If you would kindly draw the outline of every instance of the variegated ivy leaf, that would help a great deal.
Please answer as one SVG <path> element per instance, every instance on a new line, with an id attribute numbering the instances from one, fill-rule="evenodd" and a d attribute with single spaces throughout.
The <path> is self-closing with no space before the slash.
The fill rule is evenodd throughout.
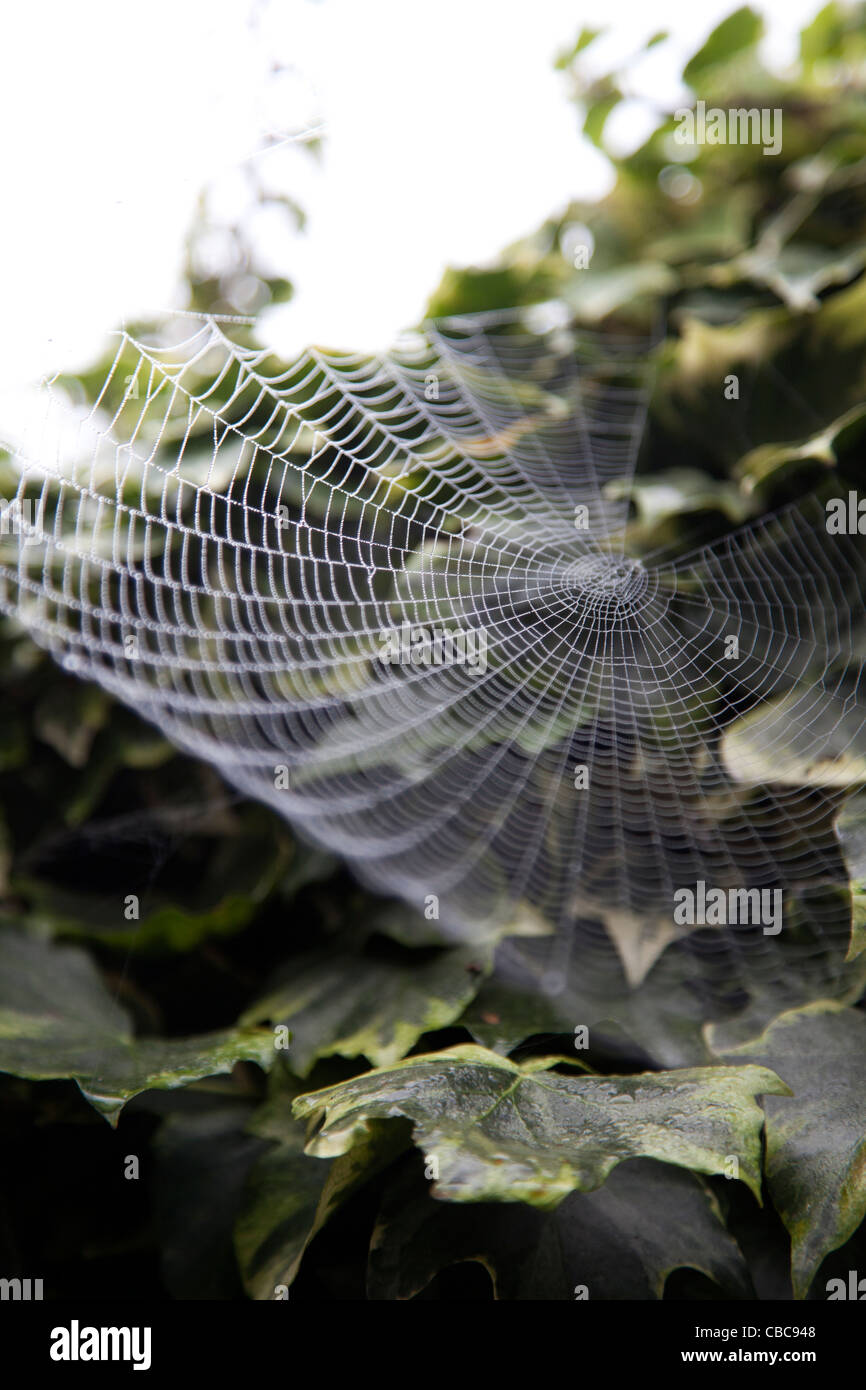
<path id="1" fill-rule="evenodd" d="M 75 1079 L 87 1100 L 114 1125 L 126 1101 L 143 1090 L 176 1088 L 203 1077 L 230 1071 L 239 1060 L 252 1060 L 266 1067 L 274 1058 L 274 1035 L 269 1029 L 237 1028 L 186 1038 L 134 1038 L 126 1011 L 113 1000 L 91 958 L 79 947 L 59 946 L 11 930 L 0 932 L 0 1071 L 35 1080 Z"/>
<path id="2" fill-rule="evenodd" d="M 387 1066 L 397 1061 L 411 1049 L 423 1033 L 452 1025 L 475 995 L 493 960 L 490 945 L 413 949 L 379 940 L 354 949 L 349 946 L 308 957 L 293 968 L 290 977 L 244 1013 L 241 1023 L 284 1022 L 292 1029 L 292 1048 L 288 1059 L 295 1074 L 306 1077 L 317 1060 L 326 1056 L 365 1057 L 374 1065 Z"/>
<path id="3" fill-rule="evenodd" d="M 860 1011 L 830 1002 L 820 1002 L 782 1014 L 758 1038 L 722 1053 L 726 1059 L 770 1066 L 789 1085 L 790 1095 L 781 1100 L 769 1092 L 763 1102 L 767 1117 L 765 1166 L 771 1197 L 792 1240 L 792 1277 L 796 1297 L 804 1298 L 825 1256 L 845 1243 L 866 1217 L 866 1019 Z"/>
<path id="4" fill-rule="evenodd" d="M 562 1059 L 544 1057 L 520 1064 L 476 1046 L 468 1045 L 410 1058 L 394 1068 L 377 1070 L 295 1100 L 295 1114 L 317 1121 L 306 1151 L 321 1158 L 344 1154 L 368 1132 L 372 1122 L 402 1116 L 413 1122 L 415 1143 L 429 1160 L 437 1197 L 455 1201 L 525 1201 L 541 1207 L 554 1207 L 571 1191 L 598 1188 L 618 1162 L 635 1157 L 652 1157 L 702 1173 L 737 1173 L 759 1196 L 762 1113 L 754 1097 L 762 1093 L 781 1094 L 785 1089 L 772 1071 L 757 1067 L 714 1067 L 614 1077 L 564 1075 L 552 1070 Z"/>

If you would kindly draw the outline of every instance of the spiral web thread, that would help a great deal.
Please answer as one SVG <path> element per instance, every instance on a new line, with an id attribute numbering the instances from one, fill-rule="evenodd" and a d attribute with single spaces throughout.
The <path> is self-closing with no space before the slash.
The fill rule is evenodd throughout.
<path id="1" fill-rule="evenodd" d="M 179 318 L 138 339 L 125 332 L 96 407 L 61 446 L 53 417 L 69 405 L 55 396 L 41 440 L 18 449 L 17 515 L 28 521 L 22 536 L 2 536 L 0 603 L 69 669 L 103 686 L 247 794 L 271 804 L 307 837 L 344 855 L 366 881 L 423 909 L 435 900 L 442 924 L 461 934 L 550 932 L 546 959 L 585 961 L 612 938 L 634 980 L 680 932 L 672 926 L 673 893 L 685 884 L 782 889 L 786 928 L 777 939 L 756 929 L 697 933 L 698 950 L 740 965 L 779 974 L 787 932 L 809 956 L 845 953 L 849 923 L 825 885 L 845 880 L 833 821 L 864 724 L 858 638 L 866 590 L 866 563 L 857 536 L 830 536 L 818 503 L 786 509 L 680 558 L 630 553 L 628 501 L 650 389 L 651 341 L 575 328 L 557 305 L 427 323 L 382 357 L 310 350 L 287 367 L 216 319 Z M 737 718 L 755 711 L 762 722 L 745 742 L 727 737 Z M 798 782 L 796 770 L 819 762 L 827 775 Z M 436 634 L 445 658 L 431 664 Z"/>

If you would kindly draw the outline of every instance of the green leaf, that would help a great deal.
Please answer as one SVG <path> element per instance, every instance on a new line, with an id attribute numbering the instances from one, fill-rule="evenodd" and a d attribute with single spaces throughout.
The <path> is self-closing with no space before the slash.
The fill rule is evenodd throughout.
<path id="1" fill-rule="evenodd" d="M 564 297 L 578 316 L 596 322 L 635 300 L 667 294 L 677 287 L 676 277 L 669 267 L 658 262 L 640 262 L 604 269 L 589 269 L 578 273 L 564 289 Z"/>
<path id="2" fill-rule="evenodd" d="M 846 801 L 836 821 L 835 827 L 849 874 L 852 911 L 852 923 L 851 938 L 847 959 L 852 961 L 866 949 L 866 791 L 860 791 Z"/>
<path id="3" fill-rule="evenodd" d="M 78 682 L 59 685 L 49 690 L 37 706 L 33 718 L 33 730 L 40 739 L 49 745 L 73 767 L 81 769 L 87 764 L 96 734 L 107 724 L 111 711 L 110 700 L 99 687 Z"/>
<path id="4" fill-rule="evenodd" d="M 735 780 L 746 782 L 771 782 L 782 785 L 849 789 L 866 778 L 866 744 L 863 737 L 863 712 L 856 706 L 846 711 L 842 700 L 811 690 L 804 694 L 801 690 L 764 703 L 757 709 L 727 727 L 722 740 L 722 758 L 728 772 Z"/>
<path id="5" fill-rule="evenodd" d="M 421 1291 L 441 1269 L 461 1260 L 477 1260 L 490 1271 L 498 1300 L 574 1300 L 577 1288 L 584 1285 L 591 1299 L 661 1299 L 668 1274 L 686 1265 L 703 1273 L 737 1298 L 754 1296 L 741 1252 L 724 1225 L 718 1203 L 705 1182 L 687 1171 L 646 1158 L 622 1163 L 599 1190 L 587 1193 L 571 1192 L 552 1213 L 517 1204 L 507 1208 L 491 1203 L 455 1205 L 434 1201 L 415 1173 L 407 1169 L 388 1184 L 372 1238 L 368 1269 L 368 1295 L 374 1299 L 409 1299 Z"/>
<path id="6" fill-rule="evenodd" d="M 516 305 L 536 302 L 545 298 L 555 291 L 555 283 L 551 275 L 542 267 L 527 269 L 516 265 L 511 267 L 446 269 L 440 284 L 429 301 L 425 313 L 427 317 L 446 317 L 452 314 L 478 312 L 501 307 L 505 304 Z"/>
<path id="7" fill-rule="evenodd" d="M 84 830 L 45 840 L 17 870 L 13 864 L 12 887 L 27 903 L 27 923 L 42 931 L 99 940 L 101 944 L 129 951 L 188 951 L 209 936 L 232 934 L 247 925 L 261 903 L 288 880 L 302 883 L 308 870 L 314 877 L 320 867 L 314 851 L 308 850 L 257 806 L 246 806 L 228 816 L 216 805 L 208 818 L 206 805 L 198 810 L 171 806 L 165 796 L 157 811 L 140 808 L 137 814 L 103 822 L 92 819 Z M 116 844 L 121 856 L 133 850 L 158 858 L 149 841 L 171 835 L 176 848 L 164 880 L 158 873 L 148 878 L 135 868 L 130 890 L 140 897 L 140 918 L 126 919 L 125 892 L 100 887 L 100 878 L 111 873 L 111 854 L 101 846 Z M 78 852 L 89 854 L 92 870 L 81 885 L 52 877 L 56 859 L 74 864 Z"/>
<path id="8" fill-rule="evenodd" d="M 792 312 L 815 311 L 820 307 L 819 295 L 830 286 L 847 284 L 859 274 L 866 260 L 866 249 L 862 244 L 845 247 L 844 251 L 801 244 L 777 248 L 772 245 L 768 248 L 759 243 L 753 250 L 744 252 L 730 263 L 732 270 L 772 290 Z"/>
<path id="9" fill-rule="evenodd" d="M 324 1162 L 304 1154 L 305 1130 L 302 1122 L 292 1117 L 290 1105 L 297 1086 L 288 1077 L 273 1073 L 271 1097 L 252 1118 L 248 1130 L 258 1138 L 276 1141 L 252 1169 L 235 1230 L 235 1247 L 246 1291 L 256 1300 L 273 1300 L 281 1286 L 289 1287 L 295 1279 L 304 1254 L 312 1239 L 341 1205 L 405 1147 L 405 1136 L 397 1125 L 376 1126 L 346 1155 Z"/>
<path id="10" fill-rule="evenodd" d="M 735 322 L 708 323 L 684 306 L 680 337 L 667 346 L 662 366 L 662 378 L 651 407 L 664 432 L 659 444 L 667 466 L 709 467 L 711 473 L 734 471 L 744 490 L 760 485 L 773 490 L 765 500 L 777 506 L 801 496 L 803 472 L 809 491 L 820 485 L 829 468 L 827 431 L 834 456 L 850 448 L 855 462 L 859 456 L 854 438 L 866 393 L 866 281 L 862 279 L 825 299 L 816 313 L 794 315 L 779 306 L 739 314 Z M 731 375 L 739 378 L 739 402 L 725 399 L 724 382 Z M 791 451 L 805 448 L 804 456 L 786 463 Z"/>
<path id="11" fill-rule="evenodd" d="M 835 1 L 831 0 L 800 33 L 800 53 L 804 68 L 809 71 L 824 59 L 840 57 L 842 52 L 841 42 L 844 31 L 845 12 Z"/>
<path id="12" fill-rule="evenodd" d="M 376 940 L 357 950 L 323 951 L 286 966 L 291 977 L 247 1010 L 239 1022 L 250 1025 L 266 1021 L 290 1023 L 293 1036 L 289 1061 L 295 1074 L 306 1077 L 317 1060 L 328 1056 L 365 1057 L 375 1066 L 388 1066 L 403 1057 L 424 1033 L 452 1025 L 473 998 L 492 962 L 491 945 L 419 949 Z"/>
<path id="13" fill-rule="evenodd" d="M 827 998 L 853 1005 L 866 987 L 866 951 L 853 961 L 850 956 L 851 926 L 850 892 L 842 871 L 837 880 L 789 896 L 786 911 L 787 926 L 771 955 L 759 960 L 753 952 L 742 959 L 719 940 L 720 955 L 695 952 L 675 941 L 664 950 L 637 987 L 629 983 L 622 959 L 622 942 L 613 947 L 610 915 L 584 933 L 564 960 L 552 959 L 549 940 L 505 941 L 498 948 L 495 968 L 459 1021 L 481 1045 L 508 1054 L 530 1038 L 543 1039 L 546 1050 L 574 1057 L 576 1025 L 588 1029 L 588 1051 L 580 1053 L 599 1070 L 639 1070 L 648 1066 L 670 1068 L 712 1065 L 715 1059 L 706 1042 L 704 1027 L 709 1021 L 725 1028 L 726 1045 L 734 1046 L 753 1037 L 786 1010 Z M 829 837 L 832 805 L 828 805 L 823 834 Z"/>
<path id="14" fill-rule="evenodd" d="M 439 1167 L 435 1195 L 451 1201 L 525 1201 L 541 1207 L 554 1207 L 571 1190 L 589 1191 L 601 1185 L 615 1165 L 627 1158 L 647 1156 L 705 1173 L 724 1173 L 732 1155 L 738 1158 L 741 1176 L 758 1196 L 760 1189 L 760 1136 L 762 1116 L 754 1096 L 761 1092 L 779 1093 L 782 1085 L 770 1071 L 756 1067 L 695 1069 L 630 1076 L 573 1078 L 550 1071 L 562 1058 L 538 1058 L 521 1065 L 471 1044 L 409 1059 L 393 1069 L 380 1070 L 296 1099 L 295 1114 L 322 1121 L 307 1145 L 307 1152 L 323 1158 L 346 1154 L 376 1120 L 402 1116 L 414 1122 L 414 1142 Z"/>
<path id="15" fill-rule="evenodd" d="M 599 148 L 603 150 L 603 134 L 606 123 L 611 113 L 623 99 L 622 93 L 615 88 L 589 104 L 583 123 L 583 132 L 591 142 Z"/>
<path id="16" fill-rule="evenodd" d="M 796 1298 L 804 1298 L 825 1256 L 845 1243 L 866 1217 L 866 1073 L 862 1062 L 866 1053 L 866 1018 L 859 1011 L 832 1003 L 820 1002 L 783 1014 L 759 1037 L 731 1050 L 719 1050 L 723 1058 L 769 1066 L 790 1086 L 790 1098 L 778 1099 L 768 1092 L 763 1104 L 766 1112 L 766 1175 L 772 1199 L 792 1239 L 792 1276 Z M 714 1029 L 709 1031 L 710 1042 L 715 1043 Z"/>
<path id="17" fill-rule="evenodd" d="M 556 993 L 549 991 L 546 977 L 549 949 L 539 958 L 521 958 L 512 942 L 496 972 L 488 979 L 459 1021 L 480 1044 L 506 1054 L 532 1035 L 562 1035 L 573 1039 L 576 1024 L 588 1027 L 591 1049 L 606 1058 L 626 1056 L 639 1065 L 649 1062 L 666 1068 L 702 1065 L 712 1060 L 703 1036 L 704 1012 L 695 991 L 688 987 L 687 962 L 676 950 L 665 950 L 636 990 L 629 985 L 619 951 L 614 952 L 603 936 L 582 942 L 583 949 L 554 982 Z"/>
<path id="18" fill-rule="evenodd" d="M 133 1096 L 150 1088 L 171 1089 L 206 1076 L 227 1072 L 240 1060 L 254 1061 L 267 1068 L 274 1059 L 274 1044 L 271 1030 L 237 1028 L 179 1039 L 133 1038 L 127 1013 L 112 999 L 92 961 L 81 948 L 58 946 L 8 930 L 0 932 L 0 1070 L 33 1080 L 74 1079 L 89 1102 L 114 1126 L 125 1103 Z"/>
<path id="19" fill-rule="evenodd" d="M 627 497 L 634 501 L 640 522 L 649 528 L 673 516 L 704 510 L 719 510 L 730 521 L 741 524 L 751 512 L 751 505 L 735 485 L 726 480 L 716 480 L 695 469 L 678 468 L 636 478 L 632 484 L 618 483 L 607 487 L 607 494 L 616 499 Z"/>
<path id="20" fill-rule="evenodd" d="M 580 31 L 574 44 L 568 49 L 560 53 L 555 60 L 555 66 L 557 70 L 563 70 L 569 67 L 576 58 L 601 34 L 604 30 L 585 27 Z"/>
<path id="21" fill-rule="evenodd" d="M 761 445 L 745 454 L 737 465 L 737 475 L 742 479 L 743 487 L 750 492 L 771 482 L 776 483 L 787 474 L 794 476 L 807 464 L 816 463 L 832 469 L 839 460 L 840 452 L 855 443 L 866 430 L 866 405 L 857 405 L 820 431 L 797 443 Z"/>
<path id="22" fill-rule="evenodd" d="M 684 80 L 692 86 L 700 85 L 713 68 L 730 63 L 733 59 L 742 60 L 743 56 L 755 47 L 763 34 L 763 21 L 757 13 L 748 7 L 742 7 L 722 21 L 711 33 L 702 47 L 686 65 L 683 71 Z"/>
<path id="23" fill-rule="evenodd" d="M 155 1168 L 153 1186 L 154 1216 L 161 1249 L 163 1275 L 171 1296 L 176 1299 L 210 1300 L 237 1298 L 242 1292 L 233 1243 L 234 1225 L 250 1168 L 266 1146 L 263 1141 L 243 1132 L 251 1107 L 249 1101 L 227 1098 L 222 1104 L 210 1104 L 201 1111 L 171 1114 L 162 1123 L 153 1141 Z"/>

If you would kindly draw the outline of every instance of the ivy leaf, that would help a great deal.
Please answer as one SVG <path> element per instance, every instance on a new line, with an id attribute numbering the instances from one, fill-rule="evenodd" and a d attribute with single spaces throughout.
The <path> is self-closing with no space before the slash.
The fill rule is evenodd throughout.
<path id="1" fill-rule="evenodd" d="M 266 1068 L 274 1059 L 273 1033 L 269 1030 L 237 1028 L 179 1039 L 133 1038 L 127 1012 L 112 999 L 91 959 L 78 947 L 58 946 L 10 930 L 0 932 L 0 1070 L 33 1080 L 74 1079 L 89 1102 L 114 1126 L 126 1101 L 148 1088 L 171 1089 L 206 1076 L 227 1072 L 240 1060 L 254 1061 Z"/>
<path id="2" fill-rule="evenodd" d="M 573 1036 L 576 1024 L 588 1028 L 592 1050 L 603 1055 L 629 1058 L 632 1065 L 654 1064 L 665 1068 L 700 1065 L 712 1060 L 703 1035 L 704 1010 L 700 1000 L 685 991 L 684 959 L 673 948 L 663 952 L 637 990 L 629 987 L 621 961 L 606 940 L 581 940 L 580 967 L 570 966 L 562 979 L 551 982 L 546 979 L 546 960 L 518 956 L 512 943 L 500 953 L 502 963 L 482 987 L 459 1022 L 477 1042 L 505 1055 L 533 1035 Z"/>
<path id="3" fill-rule="evenodd" d="M 570 305 L 578 317 L 585 317 L 594 322 L 600 321 L 610 314 L 637 299 L 672 293 L 677 287 L 677 278 L 668 266 L 656 261 L 643 261 L 628 265 L 587 271 L 562 288 L 563 297 Z"/>
<path id="4" fill-rule="evenodd" d="M 849 961 L 854 959 L 866 949 L 866 791 L 859 791 L 846 801 L 836 821 L 836 831 L 849 874 L 852 911 L 851 939 L 847 957 Z"/>
<path id="5" fill-rule="evenodd" d="M 235 1231 L 235 1248 L 246 1291 L 255 1300 L 273 1300 L 281 1288 L 293 1283 L 308 1245 L 341 1204 L 405 1148 L 405 1136 L 399 1126 L 373 1126 L 370 1133 L 346 1154 L 331 1161 L 320 1161 L 304 1153 L 305 1127 L 291 1115 L 291 1101 L 298 1085 L 285 1075 L 273 1076 L 271 1097 L 252 1118 L 247 1130 L 258 1139 L 275 1141 L 258 1160 L 250 1174 Z"/>
<path id="6" fill-rule="evenodd" d="M 500 1053 L 509 1054 L 529 1038 L 545 1038 L 545 1050 L 575 1056 L 576 1026 L 588 1031 L 579 1044 L 581 1053 L 596 1069 L 637 1071 L 648 1067 L 673 1068 L 712 1065 L 716 1059 L 705 1041 L 704 1024 L 725 1022 L 725 1045 L 734 1046 L 755 1036 L 783 1011 L 822 999 L 854 1003 L 866 986 L 866 952 L 845 963 L 850 939 L 849 887 L 840 873 L 840 881 L 822 890 L 819 917 L 810 901 L 792 897 L 788 906 L 791 930 L 783 933 L 776 952 L 761 964 L 751 957 L 746 970 L 733 947 L 721 941 L 710 956 L 690 949 L 689 942 L 669 944 L 637 988 L 629 984 L 622 965 L 601 924 L 576 927 L 573 954 L 554 971 L 544 941 L 504 942 L 497 951 L 496 967 L 459 1021 L 477 1042 Z"/>
<path id="7" fill-rule="evenodd" d="M 499 1300 L 573 1300 L 583 1286 L 591 1299 L 661 1299 L 668 1274 L 684 1265 L 699 1270 L 737 1298 L 754 1297 L 742 1253 L 725 1228 L 716 1199 L 705 1182 L 687 1171 L 646 1158 L 621 1163 L 598 1191 L 569 1194 L 552 1213 L 517 1204 L 505 1210 L 498 1203 L 455 1205 L 434 1201 L 409 1167 L 388 1183 L 372 1238 L 368 1269 L 368 1296 L 374 1299 L 406 1299 L 417 1295 L 446 1265 L 476 1259 L 490 1271 Z"/>
<path id="8" fill-rule="evenodd" d="M 853 407 L 818 431 L 795 443 L 765 444 L 752 449 L 741 458 L 736 467 L 736 474 L 747 494 L 763 488 L 788 473 L 792 476 L 803 472 L 810 463 L 818 464 L 831 471 L 862 439 L 866 428 L 866 406 L 861 404 Z"/>
<path id="9" fill-rule="evenodd" d="M 705 468 L 715 476 L 722 469 L 747 493 L 759 487 L 762 506 L 780 506 L 822 486 L 835 458 L 849 458 L 852 471 L 859 467 L 860 416 L 865 396 L 866 281 L 861 279 L 824 300 L 817 312 L 795 316 L 777 306 L 742 313 L 734 323 L 710 323 L 685 309 L 680 339 L 668 347 L 661 363 L 665 388 L 657 393 L 651 408 L 662 432 L 666 465 Z M 731 404 L 721 388 L 729 375 L 738 377 L 740 396 L 736 428 L 731 428 Z M 810 380 L 808 405 L 788 384 L 801 379 L 805 370 Z"/>
<path id="10" fill-rule="evenodd" d="M 669 945 L 685 933 L 668 918 L 658 914 L 641 915 L 625 910 L 610 909 L 601 914 L 605 928 L 618 953 L 628 985 L 635 989 L 641 985 Z"/>
<path id="11" fill-rule="evenodd" d="M 100 821 L 90 821 L 87 828 L 48 838 L 17 866 L 13 865 L 12 887 L 27 903 L 28 921 L 39 930 L 97 940 L 102 944 L 131 952 L 158 949 L 187 951 L 209 936 L 232 934 L 248 924 L 257 908 L 291 874 L 302 881 L 306 865 L 315 866 L 314 854 L 272 824 L 258 807 L 245 808 L 220 822 L 218 807 L 208 827 L 200 817 L 196 831 L 180 843 L 179 864 L 164 879 L 149 872 L 156 849 L 189 825 L 189 812 L 165 805 L 157 814 L 143 811 L 115 829 L 108 819 L 102 841 L 97 839 Z M 101 873 L 116 883 L 115 856 L 128 865 L 128 889 L 107 891 Z M 67 884 L 69 870 L 86 854 L 92 867 L 83 886 Z M 139 898 L 140 917 L 126 918 L 126 892 Z"/>
<path id="12" fill-rule="evenodd" d="M 623 482 L 615 482 L 607 487 L 607 494 L 616 499 L 630 498 L 636 506 L 640 523 L 648 535 L 653 527 L 675 516 L 689 515 L 706 510 L 719 512 L 729 521 L 741 523 L 747 519 L 752 506 L 735 485 L 727 480 L 714 479 L 696 469 L 686 468 L 675 468 L 638 478 L 628 486 Z"/>
<path id="13" fill-rule="evenodd" d="M 755 710 L 728 725 L 722 738 L 722 757 L 726 770 L 734 780 L 748 783 L 764 781 L 798 787 L 850 788 L 866 779 L 866 745 L 863 738 L 863 714 L 857 706 L 847 710 L 841 700 L 827 695 L 804 698 L 801 689 L 765 702 Z"/>
<path id="14" fill-rule="evenodd" d="M 767 1069 L 719 1067 L 612 1077 L 566 1077 L 551 1070 L 562 1058 L 538 1058 L 521 1065 L 471 1044 L 408 1059 L 393 1069 L 381 1069 L 295 1100 L 296 1115 L 322 1121 L 306 1146 L 309 1154 L 325 1158 L 345 1154 L 368 1132 L 372 1121 L 403 1116 L 414 1123 L 414 1142 L 438 1169 L 435 1195 L 451 1201 L 524 1201 L 549 1209 L 570 1191 L 597 1189 L 619 1162 L 631 1157 L 652 1157 L 705 1173 L 725 1173 L 735 1155 L 743 1181 L 759 1196 L 761 1111 L 754 1098 L 760 1092 L 781 1093 L 781 1082 Z"/>
<path id="15" fill-rule="evenodd" d="M 163 1275 L 171 1296 L 176 1299 L 213 1300 L 235 1298 L 242 1294 L 233 1246 L 233 1228 L 249 1170 L 267 1144 L 244 1132 L 251 1107 L 249 1102 L 227 1098 L 222 1103 L 210 1105 L 205 1109 L 170 1114 L 163 1122 L 153 1142 L 155 1169 L 152 1187 L 154 1220 L 161 1250 Z"/>
<path id="16" fill-rule="evenodd" d="M 375 1066 L 389 1066 L 404 1056 L 424 1033 L 451 1025 L 472 1000 L 492 962 L 492 946 L 417 949 L 375 939 L 361 949 L 316 954 L 291 967 L 290 978 L 246 1011 L 239 1022 L 250 1025 L 268 1020 L 292 1025 L 291 1067 L 298 1076 L 307 1076 L 316 1061 L 327 1056 L 365 1057 Z"/>
<path id="17" fill-rule="evenodd" d="M 862 271 L 866 250 L 862 245 L 847 248 L 844 252 L 799 244 L 778 249 L 771 243 L 767 245 L 758 244 L 755 248 L 742 253 L 730 263 L 729 270 L 768 288 L 793 312 L 816 311 L 820 306 L 820 294 L 830 286 L 849 283 Z"/>
<path id="18" fill-rule="evenodd" d="M 720 1053 L 724 1058 L 770 1066 L 789 1085 L 791 1098 L 779 1099 L 769 1093 L 763 1103 L 767 1115 L 765 1168 L 772 1200 L 792 1239 L 792 1276 L 796 1298 L 804 1298 L 825 1256 L 845 1243 L 866 1217 L 866 1078 L 862 1062 L 866 1048 L 866 1019 L 858 1010 L 823 1001 L 781 1015 L 759 1038 Z"/>

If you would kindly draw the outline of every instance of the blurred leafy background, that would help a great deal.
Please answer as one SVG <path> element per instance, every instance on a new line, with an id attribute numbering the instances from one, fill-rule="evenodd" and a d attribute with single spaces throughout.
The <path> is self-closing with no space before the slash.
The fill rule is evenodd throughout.
<path id="1" fill-rule="evenodd" d="M 304 1154 L 305 1124 L 291 1114 L 294 1097 L 415 1056 L 478 1043 L 526 1063 L 541 1054 L 575 1058 L 570 1029 L 548 1003 L 517 998 L 497 979 L 493 949 L 431 944 L 409 909 L 365 893 L 334 859 L 299 842 L 281 819 L 229 791 L 210 768 L 185 758 L 127 709 L 58 669 L 11 621 L 0 630 L 0 1068 L 1 1165 L 0 1274 L 44 1278 L 46 1297 L 271 1298 L 282 1285 L 300 1300 L 572 1298 L 576 1282 L 607 1298 L 701 1298 L 822 1296 L 826 1279 L 866 1258 L 866 1187 L 857 1163 L 866 1129 L 861 968 L 855 963 L 829 1005 L 820 969 L 785 1019 L 738 1056 L 698 1044 L 701 1009 L 674 1020 L 664 1011 L 677 963 L 670 947 L 636 993 L 618 983 L 604 1009 L 619 1031 L 586 1059 L 603 1074 L 677 1065 L 759 1062 L 798 1084 L 796 1121 L 770 1096 L 763 1209 L 745 1185 L 664 1162 L 640 1144 L 596 1192 L 573 1190 L 553 1211 L 544 1151 L 533 1156 L 534 1191 L 503 1205 L 483 1160 L 473 1169 L 474 1201 L 436 1201 L 408 1125 L 368 1113 L 360 1142 L 325 1159 Z M 803 31 L 796 69 L 782 76 L 760 64 L 761 18 L 743 7 L 718 27 L 683 71 L 693 95 L 711 106 L 782 108 L 783 150 L 769 158 L 758 144 L 679 146 L 671 112 L 634 154 L 618 157 L 605 147 L 606 120 L 628 93 L 628 70 L 588 77 L 585 63 L 596 33 L 585 29 L 557 62 L 585 132 L 615 163 L 616 187 L 599 203 L 571 205 L 487 266 L 451 268 L 427 305 L 432 316 L 562 299 L 586 325 L 664 324 L 656 382 L 633 502 L 633 525 L 644 547 L 686 548 L 807 494 L 842 495 L 863 482 L 866 412 L 866 9 L 829 3 Z M 223 265 L 196 252 L 209 227 L 192 230 L 186 271 L 191 309 L 235 313 L 244 294 L 252 311 L 291 296 L 290 282 L 267 275 L 238 226 L 225 244 Z M 856 798 L 846 821 L 855 930 L 861 923 L 866 854 Z M 75 400 L 93 402 L 110 366 L 110 356 L 64 385 Z M 845 1091 L 844 1113 L 827 1111 L 828 1077 Z M 291 1027 L 291 1048 L 274 1052 L 272 1023 Z M 451 1142 L 467 1147 L 457 1089 Z M 126 921 L 121 905 L 129 893 L 141 899 L 141 920 Z M 813 1160 L 815 1134 L 831 1145 L 830 1168 Z M 736 410 L 721 390 L 729 373 L 741 383 Z"/>

